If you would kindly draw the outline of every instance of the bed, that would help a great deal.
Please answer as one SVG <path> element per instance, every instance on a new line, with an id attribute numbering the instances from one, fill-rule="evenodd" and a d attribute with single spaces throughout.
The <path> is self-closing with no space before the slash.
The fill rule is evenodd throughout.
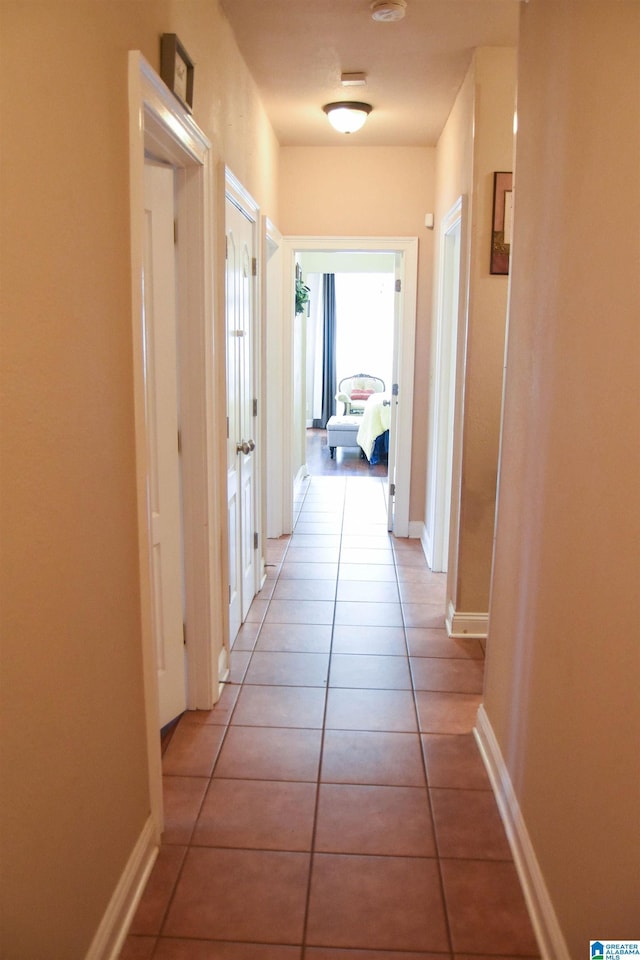
<path id="1" fill-rule="evenodd" d="M 388 452 L 388 434 L 391 417 L 391 397 L 386 393 L 374 393 L 366 400 L 362 415 L 362 421 L 357 434 L 357 442 L 371 464 L 378 463 L 382 455 Z"/>

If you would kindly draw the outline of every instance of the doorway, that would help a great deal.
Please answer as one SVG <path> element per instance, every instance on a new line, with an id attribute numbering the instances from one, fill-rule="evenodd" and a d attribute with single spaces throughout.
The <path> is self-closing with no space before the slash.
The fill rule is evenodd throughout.
<path id="1" fill-rule="evenodd" d="M 386 419 L 389 413 L 393 372 L 395 257 L 390 253 L 305 253 L 299 254 L 297 283 L 302 282 L 309 298 L 306 304 L 306 362 L 305 366 L 306 464 L 309 475 L 375 476 L 387 477 L 388 433 Z M 331 417 L 354 416 L 354 429 L 344 438 L 348 443 L 330 447 L 327 441 L 327 426 Z M 341 392 L 359 385 L 364 395 L 375 392 L 370 404 L 361 399 L 352 406 L 339 399 Z M 370 439 L 362 441 L 367 453 L 355 442 L 358 425 Z"/>
<path id="2" fill-rule="evenodd" d="M 176 335 L 171 349 L 173 366 L 177 374 L 177 406 L 180 412 L 180 438 L 175 432 L 173 441 L 181 446 L 183 603 L 186 638 L 182 653 L 186 669 L 186 709 L 210 709 L 219 697 L 219 681 L 228 665 L 221 580 L 217 573 L 225 564 L 220 548 L 225 517 L 215 495 L 224 485 L 224 442 L 212 419 L 221 408 L 216 392 L 221 353 L 215 346 L 213 330 L 212 226 L 213 222 L 211 144 L 138 51 L 131 51 L 129 61 L 131 277 L 132 340 L 141 625 L 151 813 L 157 836 L 162 828 L 162 807 L 158 697 L 157 600 L 163 589 L 155 580 L 152 560 L 154 536 L 149 453 L 154 444 L 153 425 L 147 403 L 146 311 L 145 304 L 145 235 L 146 227 L 144 187 L 145 156 L 168 170 L 175 186 L 175 278 L 177 293 Z"/>
<path id="3" fill-rule="evenodd" d="M 417 238 L 396 238 L 290 237 L 284 239 L 284 287 L 285 295 L 284 316 L 290 320 L 284 338 L 284 370 L 291 370 L 291 376 L 284 381 L 284 431 L 291 438 L 285 449 L 286 454 L 284 483 L 288 489 L 289 509 L 283 520 L 282 533 L 290 533 L 293 525 L 293 502 L 295 493 L 307 473 L 306 454 L 306 372 L 306 331 L 303 317 L 295 314 L 294 299 L 296 262 L 308 254 L 389 254 L 394 260 L 394 334 L 391 390 L 392 394 L 389 458 L 388 508 L 389 527 L 397 537 L 409 536 L 409 489 L 410 475 L 417 272 Z"/>

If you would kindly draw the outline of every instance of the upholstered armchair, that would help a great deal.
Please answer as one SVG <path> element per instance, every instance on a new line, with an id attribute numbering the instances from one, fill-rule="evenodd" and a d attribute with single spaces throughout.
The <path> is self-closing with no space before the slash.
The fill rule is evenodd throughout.
<path id="1" fill-rule="evenodd" d="M 344 405 L 343 415 L 362 414 L 366 401 L 373 393 L 384 392 L 385 384 L 383 380 L 368 374 L 362 373 L 341 379 L 335 401 Z"/>

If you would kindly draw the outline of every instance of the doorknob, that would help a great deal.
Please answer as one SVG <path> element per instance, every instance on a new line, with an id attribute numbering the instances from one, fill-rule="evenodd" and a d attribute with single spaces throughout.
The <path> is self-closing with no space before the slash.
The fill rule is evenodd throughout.
<path id="1" fill-rule="evenodd" d="M 242 453 L 246 455 L 253 451 L 255 448 L 255 442 L 251 439 L 247 440 L 249 441 L 244 440 L 236 444 L 236 449 L 238 453 Z"/>
<path id="2" fill-rule="evenodd" d="M 391 401 L 386 399 L 382 401 L 382 405 L 385 406 L 389 406 L 391 403 Z"/>

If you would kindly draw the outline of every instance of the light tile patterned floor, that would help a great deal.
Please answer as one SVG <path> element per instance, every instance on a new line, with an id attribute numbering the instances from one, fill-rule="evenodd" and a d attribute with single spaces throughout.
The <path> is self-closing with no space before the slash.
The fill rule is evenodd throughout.
<path id="1" fill-rule="evenodd" d="M 293 537 L 267 543 L 267 580 L 232 648 L 232 680 L 214 710 L 184 715 L 164 756 L 166 829 L 160 854 L 121 955 L 121 960 L 439 960 L 512 960 L 539 954 L 495 802 L 472 733 L 482 688 L 483 652 L 477 640 L 449 640 L 444 629 L 444 577 L 428 571 L 419 542 L 389 538 L 386 530 L 384 481 L 372 478 L 314 477 L 305 484 Z"/>

